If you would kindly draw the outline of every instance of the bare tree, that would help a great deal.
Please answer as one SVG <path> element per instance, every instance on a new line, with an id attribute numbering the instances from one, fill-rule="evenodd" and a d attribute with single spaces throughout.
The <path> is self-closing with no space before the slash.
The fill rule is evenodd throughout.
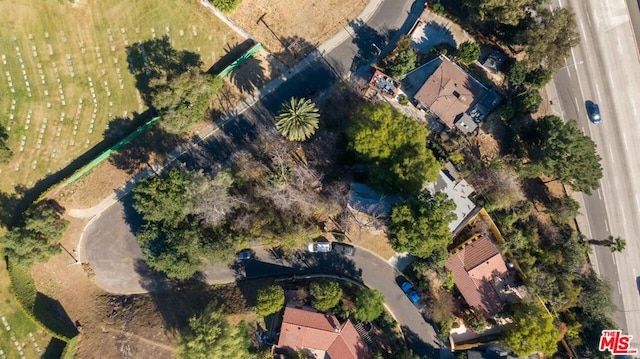
<path id="1" fill-rule="evenodd" d="M 501 165 L 484 167 L 469 179 L 477 192 L 485 197 L 489 203 L 488 207 L 492 206 L 497 209 L 511 207 L 520 201 L 525 199 L 520 180 L 517 174 L 514 170 L 501 163 Z"/>

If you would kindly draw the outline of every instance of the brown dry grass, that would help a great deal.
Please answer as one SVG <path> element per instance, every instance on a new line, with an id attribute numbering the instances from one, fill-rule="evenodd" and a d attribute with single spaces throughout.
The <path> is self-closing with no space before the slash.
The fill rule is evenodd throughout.
<path id="1" fill-rule="evenodd" d="M 355 219 L 351 218 L 349 224 L 347 232 L 347 237 L 356 245 L 367 249 L 377 254 L 387 260 L 392 257 L 395 253 L 390 243 L 386 234 L 382 231 L 369 229 L 365 227 L 361 227 L 356 221 Z"/>
<path id="2" fill-rule="evenodd" d="M 56 199 L 62 206 L 68 209 L 75 208 L 79 209 L 84 208 L 89 208 L 100 203 L 105 198 L 124 185 L 132 176 L 126 173 L 126 171 L 119 169 L 107 161 L 104 161 L 93 169 L 90 173 L 86 175 L 77 181 L 51 194 L 52 198 Z"/>
<path id="3" fill-rule="evenodd" d="M 335 0 L 313 1 L 262 0 L 244 1 L 229 17 L 251 34 L 279 59 L 290 66 L 293 60 L 289 55 L 279 56 L 288 52 L 283 44 L 289 45 L 293 38 L 300 38 L 305 43 L 314 46 L 328 39 L 336 33 L 350 21 L 355 19 L 366 5 L 367 0 Z M 303 56 L 309 52 L 310 48 L 300 48 L 297 52 Z M 258 21 L 262 17 L 263 21 Z"/>

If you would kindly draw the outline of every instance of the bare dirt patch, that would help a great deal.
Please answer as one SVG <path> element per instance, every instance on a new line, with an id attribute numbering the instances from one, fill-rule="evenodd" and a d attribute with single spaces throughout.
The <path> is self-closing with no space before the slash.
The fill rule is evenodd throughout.
<path id="1" fill-rule="evenodd" d="M 388 259 L 392 257 L 395 253 L 388 239 L 386 232 L 381 229 L 372 228 L 358 223 L 355 219 L 351 218 L 349 222 L 347 233 L 347 237 L 356 245 L 367 249 L 377 254 L 383 258 Z"/>
<path id="2" fill-rule="evenodd" d="M 351 21 L 355 19 L 366 5 L 367 0 L 336 0 L 314 1 L 260 0 L 245 1 L 230 15 L 231 19 L 237 23 L 259 41 L 273 54 L 279 59 L 289 65 L 308 54 L 314 46 L 328 39 Z M 286 47 L 291 47 L 292 53 L 297 54 L 295 59 Z"/>

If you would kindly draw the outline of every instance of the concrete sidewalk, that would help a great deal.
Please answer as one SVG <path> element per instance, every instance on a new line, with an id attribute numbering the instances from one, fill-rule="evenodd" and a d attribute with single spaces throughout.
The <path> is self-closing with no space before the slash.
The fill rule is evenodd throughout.
<path id="1" fill-rule="evenodd" d="M 98 205 L 85 209 L 70 209 L 67 214 L 76 218 L 90 218 L 105 210 L 129 193 L 140 179 L 160 172 L 183 154 L 215 133 L 224 125 L 245 111 L 266 96 L 274 91 L 287 80 L 302 71 L 320 57 L 332 50 L 352 35 L 352 31 L 356 30 L 343 28 L 330 39 L 319 45 L 317 50 L 306 57 L 295 66 L 268 83 L 253 95 L 245 98 L 233 109 L 213 123 L 200 130 L 194 137 L 195 139 L 186 144 L 179 147 L 172 151 L 162 165 L 155 166 L 155 168 L 143 171 L 122 187 L 104 199 Z M 249 34 L 228 18 L 206 0 L 200 0 L 201 4 L 209 9 L 219 18 L 245 39 L 252 38 Z M 357 18 L 362 24 L 369 20 L 384 0 L 371 0 Z"/>

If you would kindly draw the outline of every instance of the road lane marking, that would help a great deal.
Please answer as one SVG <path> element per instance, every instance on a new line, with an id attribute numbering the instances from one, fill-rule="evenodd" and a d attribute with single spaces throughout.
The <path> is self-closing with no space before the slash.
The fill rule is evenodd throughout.
<path id="1" fill-rule="evenodd" d="M 581 34 L 582 32 L 583 38 L 582 36 L 583 40 L 585 38 L 587 38 L 586 33 L 585 31 L 583 22 L 580 22 Z"/>
<path id="2" fill-rule="evenodd" d="M 599 199 L 602 200 L 601 191 L 601 190 L 599 187 L 597 191 Z"/>
<path id="3" fill-rule="evenodd" d="M 640 210 L 640 199 L 638 193 L 635 194 L 636 204 L 637 206 Z"/>
<path id="4" fill-rule="evenodd" d="M 587 136 L 586 135 L 586 132 L 584 127 L 581 127 L 581 129 L 583 133 L 583 135 Z"/>
<path id="5" fill-rule="evenodd" d="M 610 142 L 609 146 L 609 150 L 612 164 L 614 164 L 615 163 L 612 149 L 612 145 Z"/>
<path id="6" fill-rule="evenodd" d="M 617 281 L 617 285 L 619 294 L 623 294 L 621 292 L 621 286 L 619 281 Z"/>
<path id="7" fill-rule="evenodd" d="M 625 133 L 624 132 L 622 133 L 623 137 L 623 141 L 625 145 L 625 147 L 628 151 L 628 148 L 629 150 L 628 145 Z"/>
<path id="8" fill-rule="evenodd" d="M 563 67 L 567 70 L 567 74 L 571 80 L 571 76 L 568 62 L 566 58 L 564 59 L 565 63 L 565 67 Z"/>
<path id="9" fill-rule="evenodd" d="M 562 5 L 562 1 L 560 0 L 558 0 L 559 7 L 560 7 L 564 6 Z"/>
<path id="10" fill-rule="evenodd" d="M 604 221 L 607 233 L 609 233 L 609 229 L 607 220 L 605 218 L 605 221 Z"/>
<path id="11" fill-rule="evenodd" d="M 574 97 L 574 100 L 578 114 L 580 111 L 580 109 L 578 103 L 577 97 Z"/>
<path id="12" fill-rule="evenodd" d="M 614 253 L 611 253 L 612 259 L 615 266 L 616 264 L 617 266 L 615 257 Z"/>
<path id="13" fill-rule="evenodd" d="M 585 12 L 589 25 L 589 27 L 593 27 L 592 26 L 589 14 L 588 12 Z"/>

